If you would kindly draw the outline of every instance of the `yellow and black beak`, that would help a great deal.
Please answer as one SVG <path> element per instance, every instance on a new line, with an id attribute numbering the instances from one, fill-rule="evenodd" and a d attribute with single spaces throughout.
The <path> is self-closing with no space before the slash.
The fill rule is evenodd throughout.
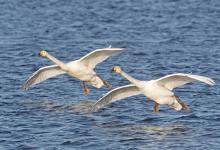
<path id="1" fill-rule="evenodd" d="M 41 53 L 39 51 L 38 55 L 41 56 Z"/>
<path id="2" fill-rule="evenodd" d="M 115 68 L 114 67 L 111 69 L 111 73 L 114 73 L 115 72 Z"/>

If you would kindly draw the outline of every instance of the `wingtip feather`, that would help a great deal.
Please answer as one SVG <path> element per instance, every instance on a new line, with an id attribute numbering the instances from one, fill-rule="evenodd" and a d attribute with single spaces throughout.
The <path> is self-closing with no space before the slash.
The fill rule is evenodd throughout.
<path id="1" fill-rule="evenodd" d="M 26 84 L 23 84 L 21 87 L 21 88 L 23 91 L 27 91 L 28 90 L 28 86 L 27 88 Z"/>
<path id="2" fill-rule="evenodd" d="M 99 50 L 108 50 L 119 51 L 123 51 L 128 49 L 122 48 L 104 48 L 102 49 L 96 49 Z"/>
<path id="3" fill-rule="evenodd" d="M 214 80 L 210 78 L 209 79 L 210 84 L 208 84 L 212 86 L 216 84 Z"/>

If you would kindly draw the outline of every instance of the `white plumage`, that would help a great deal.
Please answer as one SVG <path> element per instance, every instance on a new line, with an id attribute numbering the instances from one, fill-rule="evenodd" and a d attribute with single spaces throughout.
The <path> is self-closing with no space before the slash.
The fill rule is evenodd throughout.
<path id="1" fill-rule="evenodd" d="M 214 81 L 212 79 L 202 76 L 189 74 L 178 73 L 174 74 L 168 75 L 158 79 L 157 82 L 163 86 L 164 86 L 170 90 L 172 90 L 172 89 L 183 85 L 191 82 L 195 80 L 197 80 L 205 83 L 210 85 L 214 85 Z"/>
<path id="2" fill-rule="evenodd" d="M 26 90 L 29 88 L 27 87 L 29 87 L 44 81 L 45 80 L 47 80 L 49 78 L 56 77 L 54 76 L 60 75 L 65 73 L 65 72 L 61 70 L 59 66 L 55 65 L 53 65 L 49 66 L 43 67 L 38 70 L 31 75 L 25 83 L 22 88 Z"/>
<path id="3" fill-rule="evenodd" d="M 105 48 L 103 49 L 97 49 L 90 53 L 79 59 L 79 63 L 80 62 L 92 69 L 94 69 L 96 65 L 104 61 L 108 58 L 113 55 L 115 55 L 122 52 L 122 51 L 126 49 L 118 48 Z"/>
<path id="4" fill-rule="evenodd" d="M 135 85 L 131 84 L 129 85 L 127 85 L 116 88 L 108 92 L 94 104 L 93 109 L 93 111 L 103 107 L 106 105 L 119 100 L 136 95 L 142 94 L 141 92 Z"/>

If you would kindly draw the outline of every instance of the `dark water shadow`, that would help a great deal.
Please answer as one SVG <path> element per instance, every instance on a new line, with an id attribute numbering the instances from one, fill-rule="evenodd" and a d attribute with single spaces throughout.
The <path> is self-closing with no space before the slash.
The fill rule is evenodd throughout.
<path id="1" fill-rule="evenodd" d="M 165 124 L 161 124 L 153 125 L 150 123 L 141 124 L 136 122 L 134 123 L 127 124 L 123 122 L 119 122 L 113 121 L 114 122 L 109 122 L 105 124 L 99 125 L 100 130 L 104 130 L 106 133 L 107 134 L 113 134 L 113 135 L 121 137 L 121 139 L 117 139 L 120 141 L 118 142 L 124 142 L 138 140 L 138 141 L 143 140 L 148 140 L 146 141 L 153 140 L 163 140 L 172 137 L 180 137 L 189 134 L 191 134 L 191 128 L 186 125 L 182 123 L 177 122 L 173 122 Z"/>
<path id="2" fill-rule="evenodd" d="M 96 102 L 91 100 L 87 100 L 76 103 L 68 103 L 60 102 L 53 100 L 47 100 L 45 101 L 41 100 L 43 101 L 33 102 L 31 103 L 31 107 L 47 109 L 49 111 L 54 111 L 58 112 L 56 111 L 62 112 L 67 111 L 71 113 L 77 113 L 84 114 L 91 113 L 91 109 L 93 105 Z"/>

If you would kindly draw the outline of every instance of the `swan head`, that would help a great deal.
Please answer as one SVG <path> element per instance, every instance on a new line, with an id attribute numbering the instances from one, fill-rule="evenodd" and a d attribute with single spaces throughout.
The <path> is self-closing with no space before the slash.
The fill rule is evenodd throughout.
<path id="1" fill-rule="evenodd" d="M 120 66 L 116 66 L 112 68 L 112 72 L 119 73 L 123 72 L 122 71 L 121 67 Z"/>
<path id="2" fill-rule="evenodd" d="M 47 55 L 47 51 L 43 50 L 42 49 L 39 53 L 39 56 L 45 57 Z"/>

